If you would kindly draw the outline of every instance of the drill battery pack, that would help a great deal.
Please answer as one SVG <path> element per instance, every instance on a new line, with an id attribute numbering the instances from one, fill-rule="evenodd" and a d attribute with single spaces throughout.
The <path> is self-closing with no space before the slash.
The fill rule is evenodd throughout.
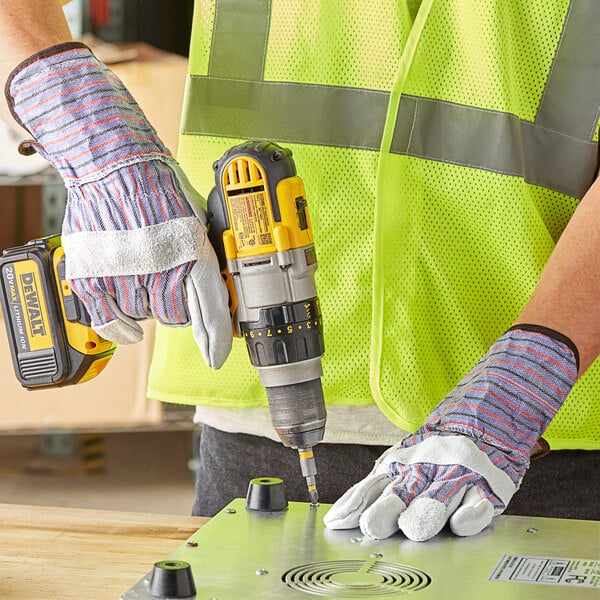
<path id="1" fill-rule="evenodd" d="M 64 254 L 59 235 L 33 240 L 22 246 L 5 250 L 0 258 L 0 298 L 16 377 L 23 386 L 30 389 L 71 385 L 92 379 L 102 371 L 112 356 L 116 346 L 98 336 L 91 327 L 89 316 L 83 304 L 72 291 L 66 279 Z"/>

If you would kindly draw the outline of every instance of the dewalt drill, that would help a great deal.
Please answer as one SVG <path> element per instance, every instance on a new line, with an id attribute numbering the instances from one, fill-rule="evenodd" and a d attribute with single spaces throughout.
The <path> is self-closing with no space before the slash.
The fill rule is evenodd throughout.
<path id="1" fill-rule="evenodd" d="M 322 371 L 321 360 L 324 350 L 322 320 L 314 277 L 317 263 L 310 218 L 303 183 L 296 173 L 291 151 L 273 143 L 250 141 L 231 148 L 214 165 L 216 185 L 208 197 L 209 237 L 218 256 L 222 273 L 228 287 L 235 335 L 245 339 L 251 363 L 258 371 L 261 383 L 266 392 L 272 423 L 283 444 L 298 450 L 302 472 L 306 479 L 311 502 L 317 503 L 316 468 L 312 449 L 324 436 L 326 412 L 321 381 Z"/>
<path id="2" fill-rule="evenodd" d="M 312 447 L 323 439 L 326 417 L 321 380 L 321 358 L 324 350 L 321 315 L 314 278 L 317 262 L 303 182 L 297 175 L 290 151 L 270 142 L 248 142 L 228 150 L 215 164 L 216 184 L 208 199 L 209 237 L 218 255 L 222 272 L 228 287 L 234 333 L 245 338 L 252 365 L 258 370 L 261 383 L 265 387 L 273 425 L 283 443 L 298 450 L 311 501 L 317 503 L 316 470 Z M 65 277 L 64 253 L 58 235 L 30 241 L 22 246 L 5 250 L 0 258 L 0 297 L 16 376 L 24 387 L 31 389 L 71 385 L 87 381 L 100 373 L 112 356 L 116 346 L 99 337 L 93 330 L 85 306 L 72 292 Z"/>

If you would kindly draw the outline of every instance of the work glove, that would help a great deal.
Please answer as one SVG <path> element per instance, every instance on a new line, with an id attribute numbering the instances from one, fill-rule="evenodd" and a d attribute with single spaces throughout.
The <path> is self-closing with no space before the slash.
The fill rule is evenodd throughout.
<path id="1" fill-rule="evenodd" d="M 475 367 L 433 411 L 424 425 L 381 456 L 368 476 L 348 490 L 332 507 L 324 517 L 325 526 L 334 529 L 361 528 L 362 534 L 378 539 L 386 538 L 400 530 L 411 540 L 424 541 L 436 535 L 448 521 L 452 532 L 462 537 L 477 534 L 492 522 L 493 517 L 502 513 L 517 490 L 528 467 L 532 450 L 569 393 L 577 377 L 578 361 L 577 350 L 571 341 L 554 331 L 530 325 L 520 325 L 503 334 Z"/>
<path id="2" fill-rule="evenodd" d="M 220 274 L 216 255 L 208 240 L 203 200 L 193 188 L 122 82 L 82 44 L 71 42 L 46 49 L 20 64 L 11 74 L 6 85 L 7 100 L 15 118 L 35 139 L 21 144 L 25 149 L 34 148 L 58 170 L 69 190 L 62 232 L 62 243 L 65 251 L 67 279 L 90 313 L 93 329 L 105 339 L 122 344 L 137 342 L 143 338 L 143 331 L 137 321 L 152 317 L 166 325 L 192 325 L 194 337 L 208 365 L 217 368 L 225 361 L 231 347 L 232 331 L 228 308 L 228 294 Z"/>

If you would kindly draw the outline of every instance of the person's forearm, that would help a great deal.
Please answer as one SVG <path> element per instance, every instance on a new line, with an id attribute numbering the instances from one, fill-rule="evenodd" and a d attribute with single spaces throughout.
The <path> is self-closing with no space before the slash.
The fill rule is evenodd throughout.
<path id="1" fill-rule="evenodd" d="M 61 7 L 65 2 L 61 0 L 1 0 L 0 5 L 0 21 L 3 25 L 0 29 L 0 78 L 3 87 L 10 73 L 19 63 L 40 50 L 59 43 L 71 40 L 71 35 Z M 8 122 L 12 121 L 5 99 L 0 104 L 0 117 Z"/>
<path id="2" fill-rule="evenodd" d="M 569 337 L 577 346 L 580 356 L 580 376 L 586 370 L 600 353 L 600 177 L 586 194 L 563 233 L 543 272 L 539 282 L 531 298 L 518 318 L 516 324 L 531 323 L 551 328 Z"/>

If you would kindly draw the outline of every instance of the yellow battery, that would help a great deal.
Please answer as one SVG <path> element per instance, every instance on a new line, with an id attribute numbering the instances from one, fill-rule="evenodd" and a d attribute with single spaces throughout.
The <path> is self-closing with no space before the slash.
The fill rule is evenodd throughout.
<path id="1" fill-rule="evenodd" d="M 22 385 L 27 388 L 38 388 L 71 385 L 89 380 L 101 372 L 115 351 L 115 344 L 102 339 L 91 329 L 89 316 L 84 306 L 71 290 L 64 274 L 64 254 L 58 235 L 34 240 L 22 246 L 5 250 L 0 258 L 0 297 L 15 374 Z"/>

